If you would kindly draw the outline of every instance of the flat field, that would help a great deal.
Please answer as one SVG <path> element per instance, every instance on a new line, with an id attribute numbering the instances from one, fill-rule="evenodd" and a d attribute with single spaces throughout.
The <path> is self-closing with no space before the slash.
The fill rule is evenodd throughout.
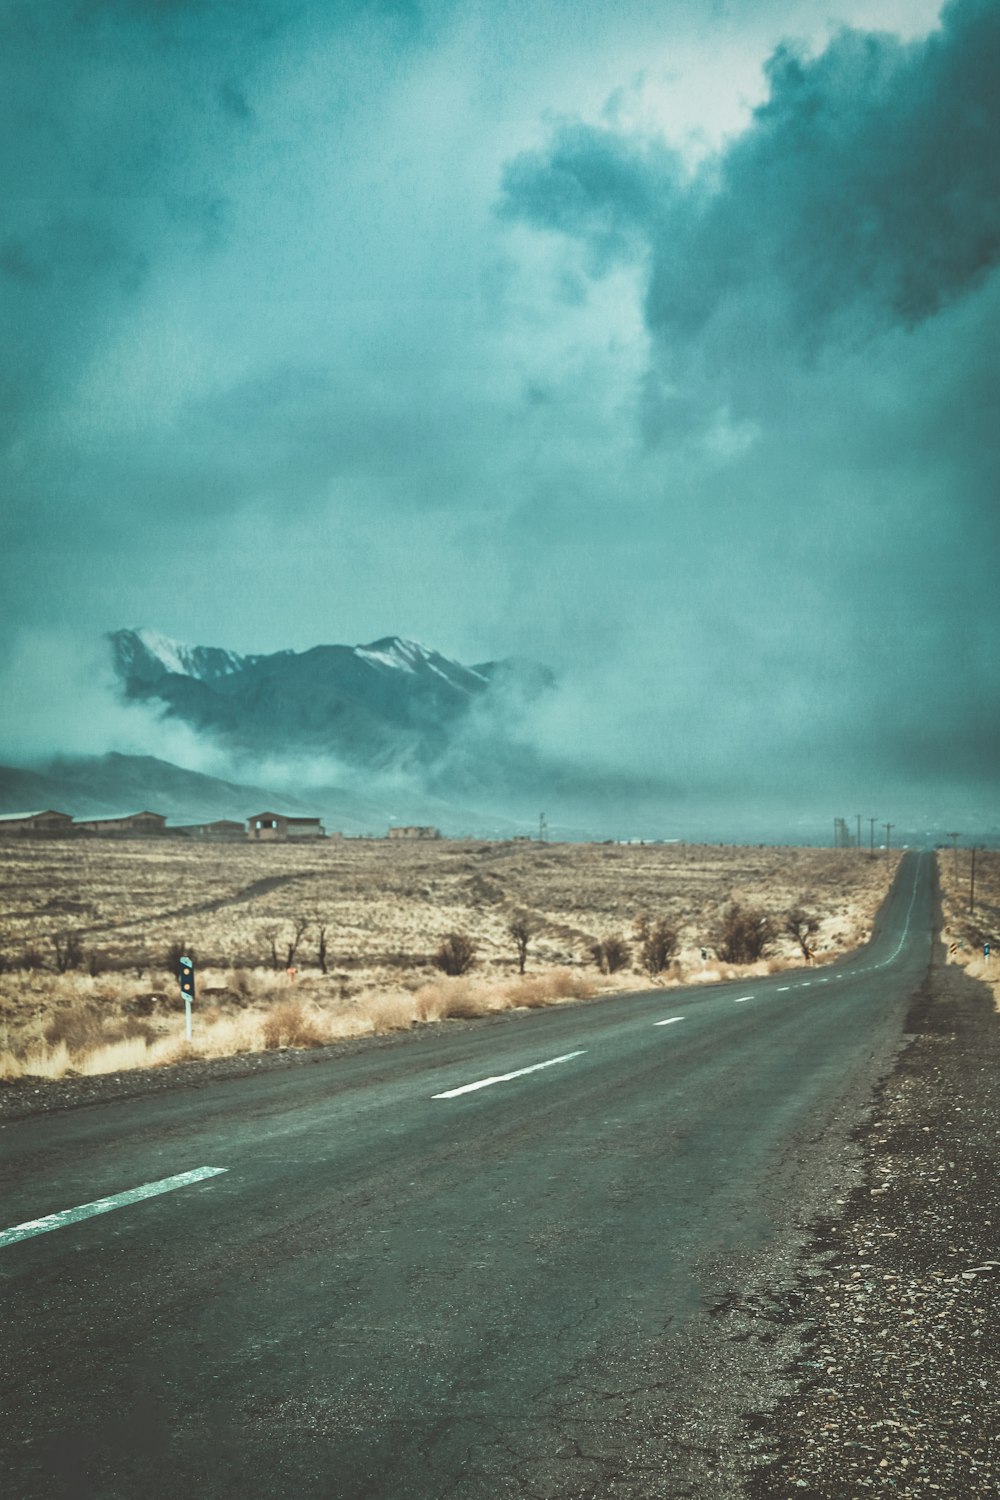
<path id="1" fill-rule="evenodd" d="M 12 841 L 0 846 L 0 1044 L 6 1056 L 0 1076 L 43 1075 L 172 1061 L 176 1053 L 179 994 L 170 954 L 187 950 L 197 963 L 199 1032 L 194 1053 L 220 1050 L 294 1044 L 522 1004 L 545 1004 L 610 988 L 703 982 L 805 962 L 785 924 L 789 911 L 800 907 L 817 923 L 809 941 L 820 964 L 865 940 L 899 856 L 815 848 L 363 840 L 253 845 L 153 838 L 128 840 Z M 756 968 L 718 959 L 721 919 L 734 902 L 770 916 L 775 932 Z M 457 931 L 475 943 L 475 965 L 461 978 L 444 978 L 434 961 L 443 939 Z M 669 963 L 655 974 L 642 962 L 642 921 L 676 933 Z M 599 972 L 591 949 L 611 937 L 625 944 L 625 965 L 612 975 Z M 530 933 L 523 979 L 509 925 L 523 917 Z M 285 1009 L 287 1025 L 261 1029 L 276 1007 Z M 303 928 L 291 961 L 297 971 L 294 986 L 285 973 L 297 928 Z M 120 1052 L 97 1059 L 114 1042 Z"/>

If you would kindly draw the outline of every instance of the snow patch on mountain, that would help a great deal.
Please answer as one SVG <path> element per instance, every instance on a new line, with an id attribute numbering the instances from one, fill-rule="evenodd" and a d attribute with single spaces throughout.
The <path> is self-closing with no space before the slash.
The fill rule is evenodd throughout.
<path id="1" fill-rule="evenodd" d="M 180 642 L 149 628 L 115 631 L 110 637 L 115 663 L 120 675 L 151 682 L 167 674 L 188 677 L 208 682 L 240 672 L 252 659 L 221 648 L 196 646 Z"/>

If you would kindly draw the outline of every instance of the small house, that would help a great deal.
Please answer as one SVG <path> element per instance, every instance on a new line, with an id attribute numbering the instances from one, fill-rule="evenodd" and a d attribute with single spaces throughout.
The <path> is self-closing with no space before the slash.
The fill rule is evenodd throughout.
<path id="1" fill-rule="evenodd" d="M 272 841 L 326 838 L 325 831 L 319 817 L 296 817 L 270 812 L 263 812 L 248 819 L 247 828 L 248 835 L 251 839 Z"/>
<path id="2" fill-rule="evenodd" d="M 398 840 L 433 840 L 441 838 L 441 833 L 436 827 L 426 826 L 408 826 L 401 825 L 391 827 L 388 831 L 388 838 Z"/>

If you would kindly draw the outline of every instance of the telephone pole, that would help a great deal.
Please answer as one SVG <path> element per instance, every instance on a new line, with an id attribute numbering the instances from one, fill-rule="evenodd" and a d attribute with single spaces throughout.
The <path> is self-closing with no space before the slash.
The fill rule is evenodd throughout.
<path id="1" fill-rule="evenodd" d="M 890 835 L 893 825 L 887 822 L 883 825 L 886 831 L 886 855 L 888 855 L 890 848 Z"/>
<path id="2" fill-rule="evenodd" d="M 539 841 L 544 843 L 547 839 L 547 824 L 544 812 L 539 815 Z"/>
<path id="3" fill-rule="evenodd" d="M 954 873 L 956 884 L 958 880 L 957 840 L 960 835 L 958 832 L 949 832 L 947 836 L 952 840 L 953 848 L 953 857 Z"/>
<path id="4" fill-rule="evenodd" d="M 857 836 L 856 845 L 860 853 L 861 843 L 861 814 L 856 814 Z"/>
<path id="5" fill-rule="evenodd" d="M 870 824 L 870 853 L 872 858 L 874 858 L 874 828 L 876 821 L 875 817 L 870 817 L 868 820 Z"/>
<path id="6" fill-rule="evenodd" d="M 970 916 L 974 915 L 975 885 L 975 875 L 976 847 L 974 844 L 971 849 L 970 889 Z"/>

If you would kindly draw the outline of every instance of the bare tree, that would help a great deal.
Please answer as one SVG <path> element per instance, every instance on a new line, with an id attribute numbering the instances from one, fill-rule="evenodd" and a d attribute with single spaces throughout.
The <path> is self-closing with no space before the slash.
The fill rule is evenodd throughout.
<path id="1" fill-rule="evenodd" d="M 329 927 L 329 919 L 318 914 L 313 917 L 312 922 L 316 932 L 317 942 L 317 960 L 321 973 L 326 975 L 328 971 L 327 964 L 328 951 L 326 938 Z"/>
<path id="2" fill-rule="evenodd" d="M 788 913 L 785 924 L 785 930 L 794 938 L 801 950 L 803 957 L 809 960 L 813 955 L 813 950 L 809 940 L 818 930 L 819 922 L 816 917 L 806 912 L 801 907 L 797 907 L 792 911 Z"/>
<path id="3" fill-rule="evenodd" d="M 272 970 L 277 971 L 279 967 L 279 958 L 277 948 L 277 943 L 280 927 L 275 923 L 264 928 L 262 935 L 269 944 Z"/>
<path id="4" fill-rule="evenodd" d="M 443 938 L 434 956 L 434 964 L 446 974 L 456 976 L 464 974 L 474 965 L 477 948 L 476 942 L 467 934 L 460 932 L 451 932 Z"/>
<path id="5" fill-rule="evenodd" d="M 303 938 L 309 929 L 310 921 L 308 917 L 299 914 L 292 919 L 293 935 L 287 944 L 286 959 L 286 968 L 293 967 L 298 948 Z"/>
<path id="6" fill-rule="evenodd" d="M 56 972 L 63 975 L 67 970 L 81 967 L 83 960 L 83 946 L 80 934 L 72 931 L 65 931 L 53 936 L 52 941 L 55 952 Z"/>
<path id="7" fill-rule="evenodd" d="M 523 914 L 515 914 L 508 926 L 508 933 L 515 943 L 518 958 L 519 974 L 524 975 L 528 947 L 535 930 L 529 918 Z"/>

